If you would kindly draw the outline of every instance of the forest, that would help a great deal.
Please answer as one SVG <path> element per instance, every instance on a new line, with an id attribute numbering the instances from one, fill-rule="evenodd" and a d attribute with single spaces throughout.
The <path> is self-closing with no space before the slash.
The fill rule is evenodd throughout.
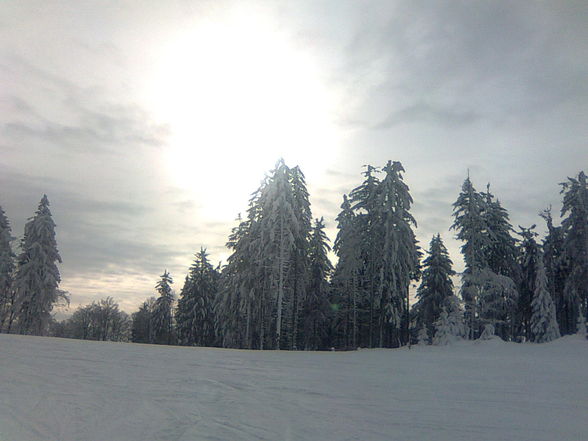
<path id="1" fill-rule="evenodd" d="M 138 343 L 254 349 L 309 350 L 351 350 L 359 348 L 391 348 L 414 344 L 445 345 L 459 339 L 500 338 L 506 341 L 544 343 L 568 334 L 585 333 L 588 310 L 588 185 L 583 171 L 559 184 L 563 200 L 558 226 L 550 207 L 538 214 L 548 231 L 540 241 L 535 225 L 513 228 L 508 211 L 488 187 L 479 192 L 467 175 L 454 203 L 451 231 L 460 241 L 466 270 L 457 275 L 440 234 L 434 234 L 425 250 L 415 237 L 417 222 L 411 213 L 412 199 L 401 162 L 389 161 L 383 167 L 365 166 L 362 182 L 347 195 L 343 195 L 337 222 L 337 235 L 332 245 L 326 235 L 324 218 L 313 218 L 305 177 L 300 167 L 289 168 L 281 159 L 252 195 L 245 216 L 239 216 L 226 244 L 231 253 L 225 264 L 213 265 L 205 248 L 199 249 L 177 295 L 172 288 L 173 278 L 166 270 L 155 283 L 154 296 L 145 300 L 134 314 L 126 314 L 111 296 L 78 308 L 66 320 L 56 321 L 52 313 L 55 305 L 69 301 L 68 293 L 60 290 L 59 256 L 55 228 L 46 194 L 25 226 L 24 235 L 16 248 L 8 218 L 0 206 L 0 332 L 109 341 L 129 341 Z M 335 265 L 330 258 L 331 250 L 337 256 Z"/>

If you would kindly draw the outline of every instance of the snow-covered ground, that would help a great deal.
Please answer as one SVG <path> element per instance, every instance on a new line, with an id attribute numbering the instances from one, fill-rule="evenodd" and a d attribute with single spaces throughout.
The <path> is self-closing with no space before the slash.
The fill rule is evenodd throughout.
<path id="1" fill-rule="evenodd" d="M 91 342 L 50 338 L 0 335 L 0 441 L 46 441 L 267 440 L 420 440 L 481 440 L 544 441 L 588 440 L 588 342 L 574 336 L 543 345 L 520 345 L 494 341 L 479 343 L 466 342 L 450 347 L 417 347 L 410 350 L 362 350 L 355 352 L 263 352 Z"/>

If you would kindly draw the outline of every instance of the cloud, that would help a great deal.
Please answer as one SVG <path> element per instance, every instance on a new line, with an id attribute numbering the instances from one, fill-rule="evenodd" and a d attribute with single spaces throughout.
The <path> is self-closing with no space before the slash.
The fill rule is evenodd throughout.
<path id="1" fill-rule="evenodd" d="M 480 119 L 480 115 L 471 110 L 462 110 L 445 108 L 432 106 L 425 103 L 417 103 L 393 112 L 384 119 L 373 126 L 376 129 L 387 129 L 400 124 L 416 122 L 429 123 L 452 127 L 465 125 L 474 123 Z"/>

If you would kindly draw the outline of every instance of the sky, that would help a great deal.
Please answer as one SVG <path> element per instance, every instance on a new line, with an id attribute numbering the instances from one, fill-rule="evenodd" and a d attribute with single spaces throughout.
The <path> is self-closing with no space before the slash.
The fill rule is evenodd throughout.
<path id="1" fill-rule="evenodd" d="M 418 222 L 417 237 L 426 249 L 433 234 L 441 233 L 458 270 L 464 269 L 454 231 L 450 231 L 452 207 L 468 171 L 478 191 L 491 182 L 491 190 L 509 211 L 513 226 L 537 224 L 539 234 L 546 228 L 537 214 L 551 204 L 557 221 L 561 203 L 559 183 L 588 166 L 588 4 L 583 1 L 297 1 L 30 1 L 6 0 L 0 3 L 0 202 L 18 239 L 45 192 L 50 199 L 61 257 L 62 288 L 71 293 L 70 309 L 112 295 L 126 312 L 133 312 L 145 298 L 154 295 L 154 285 L 165 269 L 171 272 L 178 293 L 194 254 L 205 246 L 214 262 L 227 259 L 226 240 L 238 214 L 244 213 L 250 196 L 280 157 L 306 174 L 314 217 L 324 217 L 332 241 L 336 234 L 336 218 L 343 195 L 361 183 L 363 165 L 384 166 L 388 159 L 402 162 L 414 202 L 412 211 Z"/>

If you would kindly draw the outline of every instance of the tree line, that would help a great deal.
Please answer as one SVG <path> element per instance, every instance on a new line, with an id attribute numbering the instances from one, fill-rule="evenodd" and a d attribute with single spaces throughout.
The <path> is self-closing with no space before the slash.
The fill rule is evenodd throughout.
<path id="1" fill-rule="evenodd" d="M 176 300 L 172 277 L 166 270 L 154 288 L 157 295 L 146 300 L 129 318 L 110 297 L 77 309 L 70 318 L 59 323 L 51 320 L 51 309 L 57 300 L 68 296 L 58 289 L 59 275 L 56 264 L 60 262 L 48 200 L 44 195 L 36 215 L 28 221 L 18 257 L 12 252 L 10 224 L 0 207 L 0 329 L 7 332 L 144 343 L 255 349 L 313 350 L 334 348 L 397 347 L 413 343 L 446 344 L 458 338 L 476 339 L 497 336 L 505 340 L 543 342 L 585 330 L 588 307 L 588 188 L 584 171 L 560 184 L 563 201 L 560 225 L 556 226 L 550 208 L 539 214 L 548 228 L 545 238 L 539 242 L 535 226 L 512 228 L 507 210 L 486 186 L 485 191 L 476 190 L 468 174 L 453 206 L 452 230 L 460 241 L 466 269 L 458 277 L 440 234 L 434 235 L 426 251 L 422 250 L 413 231 L 418 225 L 411 213 L 413 201 L 403 176 L 405 171 L 401 163 L 390 161 L 382 167 L 365 166 L 362 182 L 344 197 L 336 220 L 338 232 L 331 249 L 323 218 L 313 220 L 305 178 L 299 167 L 290 168 L 281 160 L 252 195 L 244 217 L 239 217 L 226 242 L 231 254 L 224 265 L 213 266 L 204 248 L 196 254 Z M 418 284 L 415 303 L 411 306 L 411 286 Z M 334 266 L 328 256 L 332 250 L 338 258 Z"/>

